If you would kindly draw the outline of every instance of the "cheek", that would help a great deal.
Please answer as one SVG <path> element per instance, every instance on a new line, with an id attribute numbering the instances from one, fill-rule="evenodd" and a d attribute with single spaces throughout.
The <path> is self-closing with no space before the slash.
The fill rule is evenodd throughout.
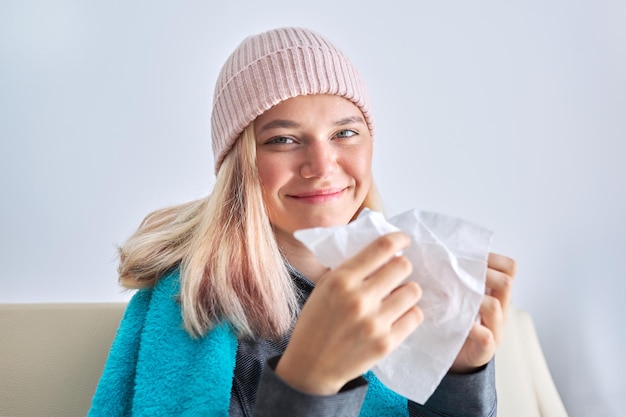
<path id="1" fill-rule="evenodd" d="M 272 158 L 268 154 L 263 152 L 257 147 L 256 154 L 256 158 L 255 160 L 259 175 L 264 175 L 268 172 L 268 168 L 272 167 Z"/>
<path id="2" fill-rule="evenodd" d="M 260 181 L 262 186 L 264 186 L 269 183 L 272 176 L 272 173 L 270 168 L 271 166 L 267 164 L 263 161 L 259 159 L 257 159 L 257 169 Z"/>
<path id="3" fill-rule="evenodd" d="M 368 146 L 358 150 L 348 158 L 348 168 L 352 176 L 365 185 L 369 185 L 372 177 L 372 146 Z"/>
<path id="4" fill-rule="evenodd" d="M 269 194 L 280 186 L 286 176 L 287 171 L 285 161 L 280 161 L 279 158 L 271 158 L 265 155 L 258 155 L 256 161 L 259 178 L 264 194 Z"/>

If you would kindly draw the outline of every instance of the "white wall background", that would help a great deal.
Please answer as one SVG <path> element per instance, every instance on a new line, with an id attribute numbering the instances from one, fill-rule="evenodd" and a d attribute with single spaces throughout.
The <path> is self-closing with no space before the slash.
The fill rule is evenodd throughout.
<path id="1" fill-rule="evenodd" d="M 26 0 L 0 1 L 0 217 L 1 249 L 0 302 L 103 301 L 128 299 L 117 287 L 115 249 L 150 210 L 206 195 L 213 182 L 209 122 L 213 83 L 225 58 L 246 35 L 278 26 L 303 25 L 325 33 L 353 59 L 370 85 L 378 131 L 375 170 L 391 214 L 417 207 L 464 217 L 496 230 L 494 250 L 516 257 L 520 265 L 514 296 L 516 305 L 532 313 L 555 380 L 571 416 L 620 416 L 626 408 L 626 219 L 626 3 L 618 0 L 533 0 L 512 5 L 501 1 L 399 2 L 321 0 L 299 4 L 284 0 L 211 2 Z"/>

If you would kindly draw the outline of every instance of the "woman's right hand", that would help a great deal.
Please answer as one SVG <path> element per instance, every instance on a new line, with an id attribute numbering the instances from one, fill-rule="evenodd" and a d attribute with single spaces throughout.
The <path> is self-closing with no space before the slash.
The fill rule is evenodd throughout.
<path id="1" fill-rule="evenodd" d="M 410 244 L 408 236 L 401 232 L 396 232 L 378 238 L 356 255 L 322 276 L 303 308 L 298 319 L 288 346 L 277 365 L 276 374 L 294 388 L 310 394 L 325 395 L 335 394 L 348 382 L 366 372 L 392 351 L 419 326 L 423 319 L 422 311 L 416 305 L 421 296 L 421 288 L 413 281 L 402 283 L 411 272 L 412 267 L 407 257 L 395 255 Z"/>

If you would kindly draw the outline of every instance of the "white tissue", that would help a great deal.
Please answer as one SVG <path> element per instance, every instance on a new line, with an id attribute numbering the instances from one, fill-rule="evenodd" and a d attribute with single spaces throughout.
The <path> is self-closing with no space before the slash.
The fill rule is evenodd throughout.
<path id="1" fill-rule="evenodd" d="M 422 405 L 432 394 L 453 363 L 477 317 L 480 304 L 484 294 L 488 253 L 493 233 L 481 227 L 459 219 L 435 213 L 412 210 L 386 220 L 382 214 L 365 209 L 358 218 L 346 225 L 327 228 L 315 228 L 296 231 L 293 235 L 312 251 L 323 265 L 334 268 L 361 250 L 375 238 L 394 231 L 403 230 L 411 239 L 411 245 L 402 253 L 412 262 L 413 271 L 408 280 L 417 281 L 424 292 L 418 304 L 424 314 L 424 322 L 398 348 L 377 364 L 372 370 L 382 383 L 399 394 Z"/>

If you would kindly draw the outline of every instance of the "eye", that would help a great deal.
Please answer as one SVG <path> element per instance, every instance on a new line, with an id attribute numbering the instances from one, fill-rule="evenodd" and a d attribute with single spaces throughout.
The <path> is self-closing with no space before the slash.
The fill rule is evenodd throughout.
<path id="1" fill-rule="evenodd" d="M 347 138 L 355 136 L 358 134 L 356 131 L 348 129 L 344 130 L 342 130 L 336 133 L 335 137 L 340 138 Z"/>
<path id="2" fill-rule="evenodd" d="M 294 139 L 289 137 L 282 136 L 278 136 L 272 138 L 265 142 L 267 144 L 291 144 L 295 143 Z"/>

